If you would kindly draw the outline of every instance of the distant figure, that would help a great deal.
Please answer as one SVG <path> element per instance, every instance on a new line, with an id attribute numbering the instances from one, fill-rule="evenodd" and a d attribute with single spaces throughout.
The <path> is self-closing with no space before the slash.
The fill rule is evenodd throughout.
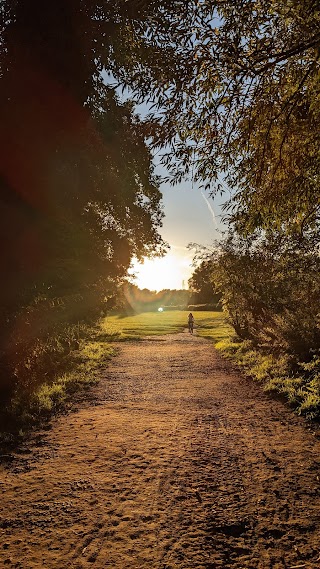
<path id="1" fill-rule="evenodd" d="M 193 334 L 194 322 L 194 318 L 192 313 L 189 313 L 188 318 L 188 325 L 189 333 Z"/>

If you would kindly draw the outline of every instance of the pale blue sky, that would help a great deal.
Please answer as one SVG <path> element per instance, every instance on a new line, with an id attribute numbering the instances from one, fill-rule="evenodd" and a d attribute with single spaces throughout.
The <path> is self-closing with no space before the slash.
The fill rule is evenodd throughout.
<path id="1" fill-rule="evenodd" d="M 214 200 L 208 196 L 208 193 L 200 190 L 199 187 L 193 187 L 191 181 L 187 181 L 173 187 L 168 183 L 161 185 L 165 215 L 164 224 L 161 234 L 170 244 L 181 247 L 185 247 L 191 242 L 195 242 L 202 245 L 209 245 L 220 236 L 219 228 L 222 229 L 220 204 L 223 198 L 218 197 Z"/>

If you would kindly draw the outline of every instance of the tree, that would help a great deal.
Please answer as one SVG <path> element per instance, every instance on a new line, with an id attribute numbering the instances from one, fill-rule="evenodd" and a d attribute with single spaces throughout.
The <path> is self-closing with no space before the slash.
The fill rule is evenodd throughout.
<path id="1" fill-rule="evenodd" d="M 163 216 L 160 203 L 159 181 L 155 175 L 143 128 L 130 103 L 121 103 L 113 88 L 104 85 L 99 74 L 101 67 L 95 44 L 97 38 L 109 61 L 118 38 L 104 39 L 109 22 L 99 36 L 98 8 L 95 2 L 60 1 L 44 4 L 38 0 L 18 1 L 2 5 L 5 22 L 2 30 L 0 115 L 1 123 L 1 252 L 3 276 L 1 287 L 3 325 L 0 342 L 2 385 L 11 390 L 16 381 L 27 383 L 32 374 L 31 353 L 36 367 L 39 351 L 35 346 L 38 342 L 63 331 L 63 327 L 97 314 L 103 301 L 113 293 L 126 274 L 132 258 L 162 252 L 164 245 L 158 232 Z"/>
<path id="2" fill-rule="evenodd" d="M 102 70 L 108 71 L 111 78 L 122 88 L 129 88 L 137 101 L 146 99 L 154 103 L 155 112 L 144 132 L 153 138 L 154 147 L 170 145 L 165 159 L 176 181 L 189 174 L 211 187 L 213 192 L 220 188 L 218 179 L 220 171 L 229 173 L 229 183 L 234 189 L 234 210 L 239 227 L 266 226 L 275 218 L 274 201 L 280 202 L 277 214 L 278 223 L 299 224 L 303 229 L 314 222 L 317 210 L 306 205 L 311 196 L 317 198 L 319 111 L 319 16 L 316 3 L 312 0 L 286 2 L 247 0 L 238 3 L 213 0 L 196 1 L 140 0 L 97 3 L 90 0 L 60 0 L 45 7 L 37 0 L 30 2 L 16 0 L 11 10 L 12 19 L 4 36 L 14 37 L 14 45 L 23 46 L 23 57 L 19 52 L 20 68 L 26 69 L 26 58 L 34 64 L 33 54 L 37 53 L 37 64 L 47 70 L 83 104 L 94 105 L 99 97 Z M 307 180 L 306 188 L 301 197 L 301 180 Z M 300 199 L 301 211 L 297 211 L 295 196 Z M 297 153 L 292 153 L 292 146 L 297 147 Z M 7 59 L 10 63 L 10 48 Z"/>
<path id="3" fill-rule="evenodd" d="M 172 145 L 164 160 L 177 180 L 188 174 L 201 181 L 214 193 L 221 188 L 218 175 L 223 172 L 234 192 L 229 207 L 231 222 L 235 222 L 239 231 L 250 231 L 257 227 L 279 229 L 284 222 L 290 231 L 304 231 L 312 227 L 317 231 L 319 208 L 319 59 L 320 49 L 319 16 L 316 3 L 311 0 L 283 2 L 274 1 L 260 2 L 253 0 L 238 2 L 212 1 L 208 0 L 197 4 L 187 3 L 193 18 L 193 25 L 178 12 L 170 31 L 180 64 L 173 83 L 166 74 L 167 83 L 160 84 L 157 111 L 163 114 L 157 118 L 159 129 L 153 128 L 155 146 Z M 137 89 L 143 79 L 135 78 Z"/>
<path id="4" fill-rule="evenodd" d="M 242 237 L 231 231 L 211 257 L 212 275 L 217 287 L 221 292 L 223 305 L 229 316 L 232 325 L 240 338 L 253 341 L 257 345 L 266 347 L 276 352 L 285 351 L 291 355 L 295 362 L 309 359 L 320 347 L 318 301 L 320 290 L 319 270 L 320 266 L 319 256 L 314 254 L 314 237 L 312 233 L 302 241 L 299 237 L 294 238 L 282 232 L 266 234 L 258 230 L 249 237 Z"/>
<path id="5" fill-rule="evenodd" d="M 218 304 L 222 295 L 217 292 L 213 277 L 214 264 L 211 258 L 208 260 L 203 260 L 198 267 L 197 266 L 188 282 L 189 288 L 193 293 L 189 304 Z"/>

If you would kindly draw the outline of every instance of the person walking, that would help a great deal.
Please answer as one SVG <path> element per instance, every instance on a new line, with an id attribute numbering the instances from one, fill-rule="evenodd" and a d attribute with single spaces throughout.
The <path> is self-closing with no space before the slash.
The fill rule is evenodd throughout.
<path id="1" fill-rule="evenodd" d="M 188 325 L 189 333 L 193 334 L 194 322 L 194 318 L 192 313 L 190 312 L 188 316 Z"/>

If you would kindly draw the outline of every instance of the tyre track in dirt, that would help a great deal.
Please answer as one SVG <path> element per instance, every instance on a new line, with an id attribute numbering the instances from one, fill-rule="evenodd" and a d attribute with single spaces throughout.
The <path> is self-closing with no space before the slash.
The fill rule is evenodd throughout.
<path id="1" fill-rule="evenodd" d="M 252 382 L 243 378 L 218 356 L 211 343 L 198 337 L 183 333 L 123 344 L 118 355 L 102 374 L 100 383 L 77 401 L 70 412 L 52 421 L 51 429 L 36 432 L 27 444 L 4 457 L 0 469 L 1 502 L 0 507 L 0 565 L 25 569 L 51 568 L 178 569 L 211 569 L 218 568 L 279 569 L 297 567 L 314 569 L 320 566 L 320 506 L 319 485 L 320 441 L 317 433 L 280 402 L 271 400 Z"/>

